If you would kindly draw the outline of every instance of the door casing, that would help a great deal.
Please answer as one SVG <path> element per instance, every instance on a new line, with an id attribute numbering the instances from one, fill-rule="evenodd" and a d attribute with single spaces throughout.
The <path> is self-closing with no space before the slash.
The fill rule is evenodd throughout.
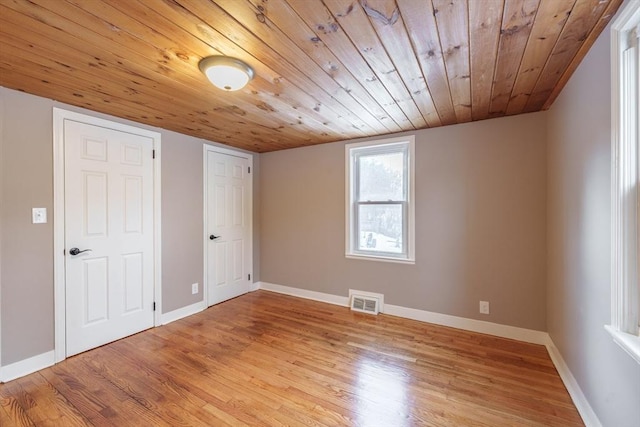
<path id="1" fill-rule="evenodd" d="M 208 254 L 209 246 L 207 216 L 207 191 L 208 187 L 207 172 L 207 152 L 213 152 L 247 159 L 249 167 L 251 171 L 248 185 L 249 197 L 249 208 L 251 220 L 248 225 L 249 229 L 249 234 L 248 239 L 250 259 L 249 273 L 251 276 L 249 291 L 252 289 L 251 283 L 253 283 L 253 175 L 254 171 L 253 166 L 253 155 L 240 151 L 204 144 L 203 149 L 203 244 L 203 264 L 204 268 L 203 277 L 203 293 L 204 307 L 208 307 L 208 274 L 209 270 L 208 261 Z"/>
<path id="2" fill-rule="evenodd" d="M 153 186 L 154 246 L 153 265 L 154 277 L 154 300 L 156 308 L 154 315 L 154 326 L 161 325 L 161 309 L 162 305 L 161 282 L 161 136 L 159 132 L 152 131 L 54 107 L 53 114 L 54 206 L 54 342 L 55 364 L 66 358 L 66 344 L 65 257 L 64 253 L 65 247 L 65 200 L 64 177 L 65 170 L 64 157 L 64 120 L 71 120 L 97 126 L 135 134 L 151 138 L 155 155 L 153 178 L 154 182 Z"/>

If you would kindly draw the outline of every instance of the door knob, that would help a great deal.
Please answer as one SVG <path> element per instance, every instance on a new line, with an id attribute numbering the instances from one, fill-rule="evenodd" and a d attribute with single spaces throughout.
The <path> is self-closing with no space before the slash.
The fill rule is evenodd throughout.
<path id="1" fill-rule="evenodd" d="M 74 247 L 69 250 L 70 255 L 72 255 L 74 256 L 84 252 L 92 251 L 92 249 L 79 250 L 77 247 Z"/>
<path id="2" fill-rule="evenodd" d="M 219 238 L 222 236 L 216 236 L 212 234 L 209 237 L 210 240 L 214 240 Z"/>

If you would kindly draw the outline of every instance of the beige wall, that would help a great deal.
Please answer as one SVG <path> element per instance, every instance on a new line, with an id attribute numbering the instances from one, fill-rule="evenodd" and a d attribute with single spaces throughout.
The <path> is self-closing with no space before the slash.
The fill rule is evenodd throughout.
<path id="1" fill-rule="evenodd" d="M 545 112 L 416 132 L 416 264 L 412 265 L 345 259 L 345 219 L 344 142 L 269 153 L 261 155 L 260 189 L 261 193 L 261 281 L 338 295 L 347 296 L 349 288 L 384 293 L 385 303 L 545 331 L 546 195 L 546 171 Z M 491 302 L 491 315 L 478 314 L 479 299 Z"/>
<path id="2" fill-rule="evenodd" d="M 1 363 L 6 365 L 53 350 L 54 329 L 53 274 L 53 201 L 52 110 L 54 106 L 162 132 L 162 258 L 163 314 L 202 300 L 203 252 L 202 156 L 204 140 L 111 117 L 0 87 L 0 100 L 3 125 L 0 129 L 1 171 L 0 186 L 0 293 Z M 30 223 L 31 207 L 46 207 L 48 211 L 48 224 L 34 225 Z M 191 283 L 200 282 L 200 294 L 191 295 Z M 254 265 L 254 276 L 260 274 Z"/>
<path id="3" fill-rule="evenodd" d="M 53 197 L 52 124 L 51 101 L 0 89 L 0 101 L 3 105 L 3 130 L 0 140 L 3 152 L 1 170 L 2 175 L 1 226 L 1 282 L 2 304 L 0 308 L 2 348 L 1 360 L 4 365 L 46 352 L 53 349 Z M 46 207 L 48 215 L 48 224 L 31 224 L 31 211 L 32 207 Z"/>
<path id="4" fill-rule="evenodd" d="M 615 344 L 603 326 L 610 323 L 611 226 L 610 205 L 611 166 L 610 73 L 610 33 L 608 28 L 602 34 L 549 112 L 548 137 L 548 236 L 547 323 L 548 331 L 594 410 L 604 426 L 627 427 L 640 425 L 640 365 Z"/>
<path id="5" fill-rule="evenodd" d="M 186 135 L 165 131 L 162 135 L 162 281 L 163 288 L 162 297 L 162 308 L 163 314 L 203 300 L 203 174 L 202 162 L 203 151 L 202 142 Z M 199 291 L 197 295 L 191 295 L 191 283 L 199 283 Z"/>

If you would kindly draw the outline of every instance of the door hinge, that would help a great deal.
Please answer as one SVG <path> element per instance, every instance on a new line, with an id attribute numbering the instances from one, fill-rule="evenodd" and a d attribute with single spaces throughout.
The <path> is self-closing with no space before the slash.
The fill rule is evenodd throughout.
<path id="1" fill-rule="evenodd" d="M 248 173 L 251 173 L 251 167 L 248 167 Z"/>
<path id="2" fill-rule="evenodd" d="M 156 157 L 156 152 L 154 148 L 152 151 L 152 158 L 155 159 Z"/>
<path id="3" fill-rule="evenodd" d="M 248 274 L 248 280 L 251 280 L 251 274 Z"/>
<path id="4" fill-rule="evenodd" d="M 155 313 L 156 309 L 156 302 L 153 302 L 153 310 Z"/>

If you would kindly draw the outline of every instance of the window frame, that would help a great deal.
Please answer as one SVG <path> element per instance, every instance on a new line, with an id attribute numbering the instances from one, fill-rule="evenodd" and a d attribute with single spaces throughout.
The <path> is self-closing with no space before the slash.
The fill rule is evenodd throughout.
<path id="1" fill-rule="evenodd" d="M 415 193 L 415 135 L 404 136 L 349 144 L 345 145 L 345 246 L 345 254 L 346 258 L 380 261 L 415 264 L 415 209 L 414 205 Z M 358 159 L 366 155 L 391 153 L 404 152 L 404 169 L 405 189 L 404 200 L 380 201 L 362 201 L 358 200 L 360 185 L 358 178 L 359 174 L 359 164 Z M 370 251 L 359 249 L 358 238 L 359 211 L 361 206 L 371 206 L 373 205 L 401 205 L 403 212 L 403 251 L 399 254 L 390 252 Z"/>
<path id="2" fill-rule="evenodd" d="M 611 27 L 612 129 L 612 230 L 611 325 L 604 326 L 620 346 L 640 364 L 640 340 L 638 323 L 640 318 L 640 262 L 639 258 L 640 228 L 639 207 L 640 199 L 640 122 L 638 104 L 640 97 L 640 67 L 638 60 L 640 47 L 636 47 L 635 60 L 626 62 L 624 52 L 633 44 L 630 40 L 634 31 L 638 34 L 640 30 L 640 2 L 630 2 L 620 13 Z M 634 187 L 636 191 L 628 191 Z"/>

